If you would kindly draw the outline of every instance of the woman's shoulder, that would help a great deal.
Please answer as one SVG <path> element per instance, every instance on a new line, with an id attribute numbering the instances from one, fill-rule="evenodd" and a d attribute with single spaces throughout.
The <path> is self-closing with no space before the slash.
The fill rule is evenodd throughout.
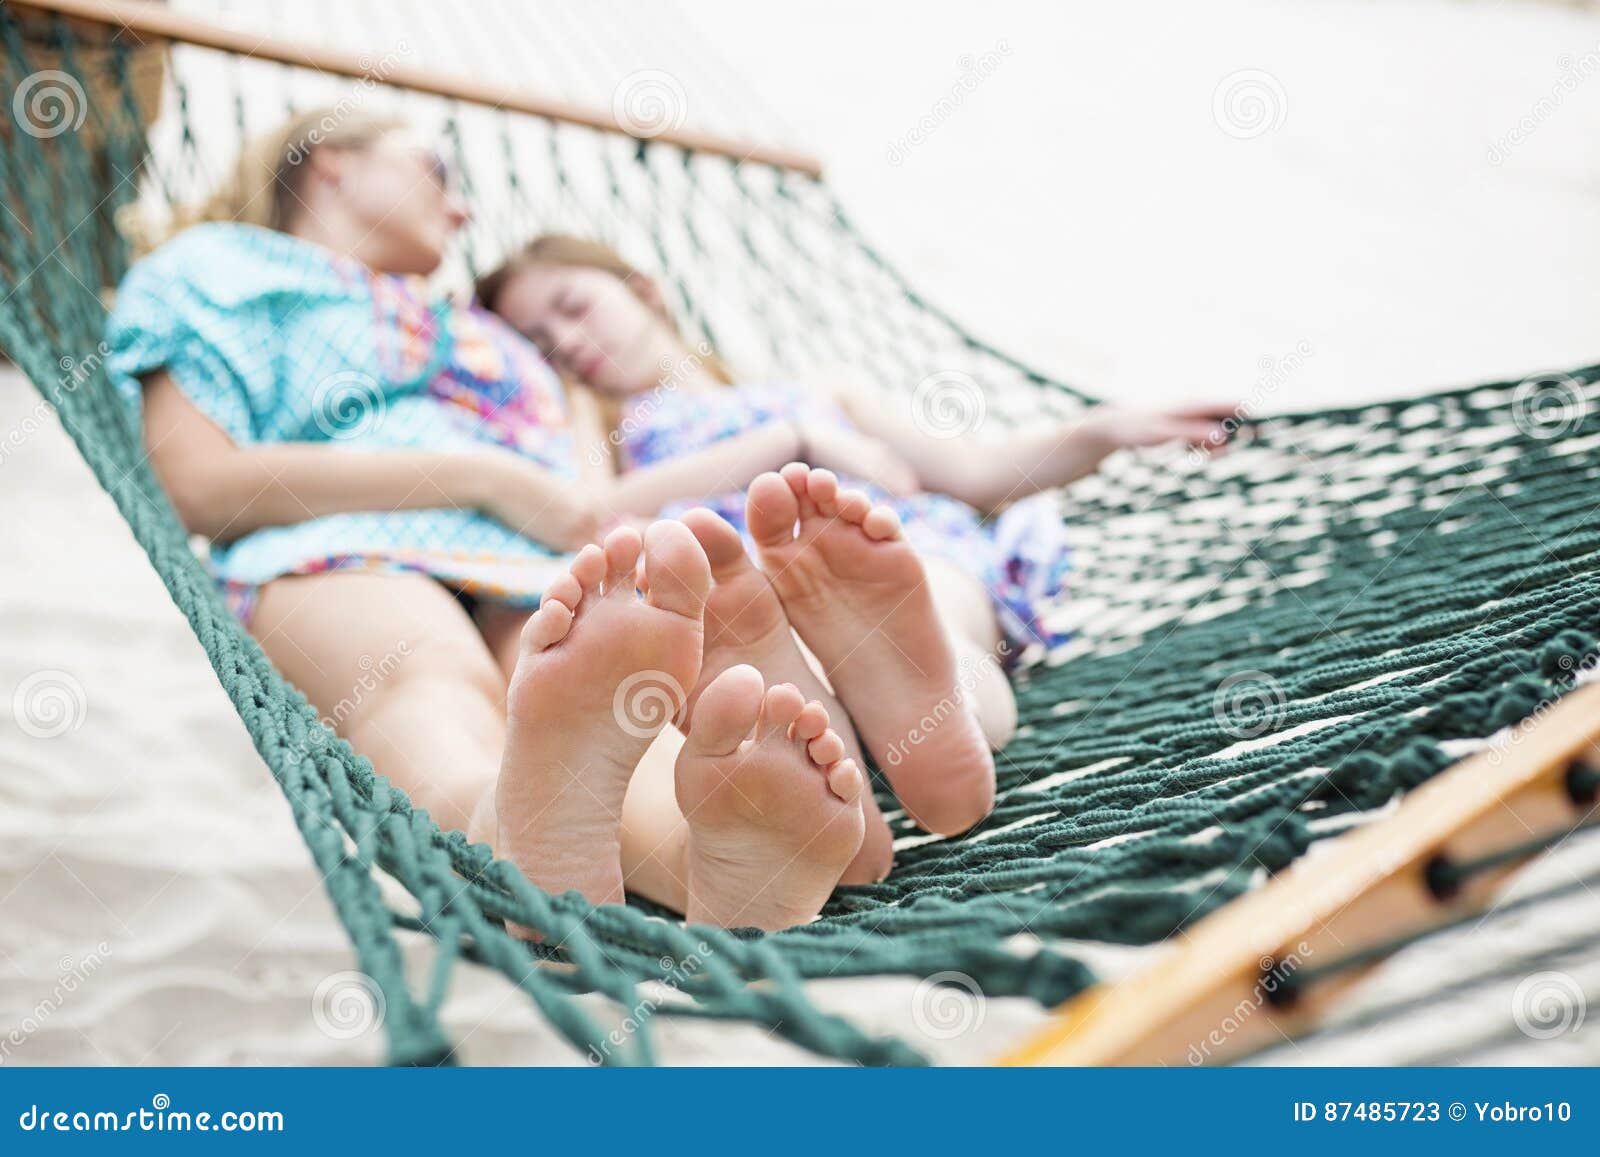
<path id="1" fill-rule="evenodd" d="M 271 229 L 236 222 L 208 222 L 187 227 L 131 266 L 119 290 L 119 299 L 125 294 L 152 293 L 165 297 L 185 290 L 221 306 L 237 306 L 258 295 L 285 292 L 320 292 L 349 280 L 332 255 L 311 243 Z"/>

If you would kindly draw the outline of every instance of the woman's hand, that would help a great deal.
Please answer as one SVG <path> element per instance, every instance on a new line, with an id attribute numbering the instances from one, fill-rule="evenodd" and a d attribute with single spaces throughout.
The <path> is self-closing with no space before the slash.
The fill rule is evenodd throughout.
<path id="1" fill-rule="evenodd" d="M 555 474 L 510 451 L 488 450 L 470 456 L 466 468 L 472 472 L 467 491 L 475 497 L 474 505 L 519 534 L 559 551 L 572 552 L 597 538 L 603 522 L 602 508 L 573 480 Z"/>
<path id="2" fill-rule="evenodd" d="M 894 495 L 903 496 L 918 492 L 921 487 L 914 468 L 886 442 L 843 426 L 807 422 L 800 425 L 801 457 L 807 464 L 866 481 Z"/>

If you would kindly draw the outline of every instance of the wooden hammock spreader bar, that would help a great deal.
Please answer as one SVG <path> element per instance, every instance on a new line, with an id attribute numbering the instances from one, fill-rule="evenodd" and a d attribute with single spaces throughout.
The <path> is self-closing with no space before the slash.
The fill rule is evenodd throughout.
<path id="1" fill-rule="evenodd" d="M 821 161 L 804 153 L 686 129 L 670 129 L 647 137 L 626 128 L 610 113 L 483 80 L 405 64 L 390 64 L 380 71 L 374 64 L 383 54 L 366 54 L 279 37 L 267 36 L 188 13 L 174 11 L 162 5 L 125 0 L 7 0 L 14 8 L 54 13 L 71 20 L 124 29 L 141 39 L 185 43 L 256 59 L 267 60 L 596 129 L 641 140 L 672 144 L 689 150 L 777 167 L 816 178 L 822 175 Z"/>
<path id="2" fill-rule="evenodd" d="M 1443 771 L 1405 796 L 1393 813 L 1318 846 L 1272 881 L 1230 903 L 1179 936 L 1155 964 L 1123 981 L 1095 986 L 1058 1008 L 1049 1026 L 1000 1060 L 1006 1065 L 1211 1064 L 1293 1037 L 1318 1021 L 1334 1000 L 1369 967 L 1319 969 L 1481 908 L 1527 856 L 1501 856 L 1596 820 L 1595 770 L 1600 767 L 1600 685 L 1588 685 L 1565 696 L 1540 719 L 1527 721 L 1497 744 Z M 1454 874 L 1450 865 L 1471 863 L 1475 870 Z M 1309 983 L 1292 983 L 1301 971 Z"/>

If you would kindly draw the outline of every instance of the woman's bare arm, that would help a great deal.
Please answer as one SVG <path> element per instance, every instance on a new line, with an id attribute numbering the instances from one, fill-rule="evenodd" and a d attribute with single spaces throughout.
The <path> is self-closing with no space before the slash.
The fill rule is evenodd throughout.
<path id="1" fill-rule="evenodd" d="M 528 537 L 567 550 L 590 540 L 599 526 L 599 511 L 566 481 L 511 454 L 487 447 L 481 452 L 456 453 L 401 449 L 369 452 L 316 443 L 277 443 L 240 447 L 190 402 L 163 371 L 145 379 L 145 437 L 149 461 L 189 531 L 225 543 L 266 527 L 288 525 L 336 513 L 450 508 L 483 510 Z"/>

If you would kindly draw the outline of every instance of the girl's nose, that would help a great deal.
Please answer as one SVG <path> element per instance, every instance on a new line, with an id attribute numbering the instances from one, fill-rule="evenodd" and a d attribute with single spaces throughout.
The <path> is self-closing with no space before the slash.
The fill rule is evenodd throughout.
<path id="1" fill-rule="evenodd" d="M 469 207 L 463 197 L 456 193 L 447 194 L 446 205 L 446 212 L 452 228 L 459 229 L 470 221 L 471 215 Z"/>

